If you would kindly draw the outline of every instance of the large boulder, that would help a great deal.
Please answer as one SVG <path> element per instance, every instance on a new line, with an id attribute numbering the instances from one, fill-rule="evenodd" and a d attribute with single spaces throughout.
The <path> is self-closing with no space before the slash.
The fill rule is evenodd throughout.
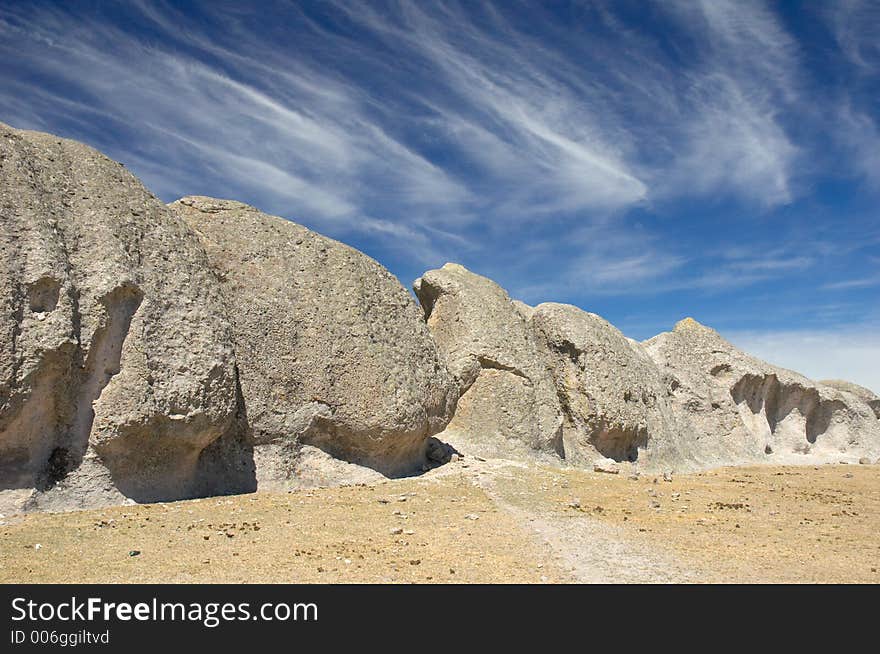
<path id="1" fill-rule="evenodd" d="M 413 299 L 390 272 L 363 253 L 282 218 L 268 215 L 239 202 L 188 196 L 170 206 L 198 234 L 219 277 L 233 331 L 248 432 L 253 443 L 260 487 L 298 485 L 304 447 L 317 448 L 334 457 L 390 475 L 410 474 L 427 465 L 428 438 L 445 427 L 454 412 L 459 389 L 451 379 Z"/>
<path id="2" fill-rule="evenodd" d="M 826 461 L 856 461 L 867 454 L 875 458 L 880 451 L 880 424 L 868 404 L 849 393 L 813 381 L 794 372 L 773 366 L 741 352 L 713 330 L 687 317 L 676 325 L 673 331 L 659 335 L 645 342 L 645 349 L 663 370 L 672 404 L 696 428 L 690 449 L 704 466 L 758 462 L 795 463 Z"/>
<path id="3" fill-rule="evenodd" d="M 40 133 L 16 130 L 0 123 L 0 443 L 0 501 L 7 510 L 41 506 L 62 508 L 125 500 L 149 500 L 182 497 L 196 492 L 203 451 L 235 429 L 237 401 L 233 348 L 217 285 L 203 250 L 189 228 L 120 165 L 85 145 Z"/>
<path id="4" fill-rule="evenodd" d="M 682 428 L 667 397 L 660 370 L 639 344 L 627 338 L 617 329 L 599 316 L 566 304 L 546 303 L 537 306 L 531 314 L 530 323 L 551 370 L 564 415 L 563 449 L 566 460 L 576 465 L 586 465 L 603 458 L 659 466 L 672 462 L 683 463 L 688 457 L 687 447 L 681 443 Z"/>
<path id="5" fill-rule="evenodd" d="M 463 451 L 498 457 L 516 457 L 546 455 L 557 457 L 562 454 L 562 416 L 552 377 L 546 367 L 527 321 L 528 306 L 514 303 L 499 285 L 456 264 L 448 263 L 439 269 L 429 271 L 414 282 L 414 289 L 423 307 L 429 328 L 459 386 L 461 396 L 454 418 L 441 437 Z"/>

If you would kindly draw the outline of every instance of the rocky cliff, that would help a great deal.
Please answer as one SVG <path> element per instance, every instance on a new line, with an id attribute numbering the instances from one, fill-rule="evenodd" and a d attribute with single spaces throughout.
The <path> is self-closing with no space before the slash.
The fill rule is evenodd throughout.
<path id="1" fill-rule="evenodd" d="M 702 466 L 725 465 L 763 461 L 781 463 L 840 461 L 856 462 L 863 457 L 876 458 L 880 452 L 880 424 L 867 396 L 840 390 L 839 384 L 829 385 L 813 381 L 794 372 L 773 366 L 741 352 L 711 329 L 689 318 L 679 321 L 672 332 L 661 334 L 645 342 L 645 349 L 665 372 L 670 397 L 679 414 L 686 416 L 694 427 L 691 449 Z"/>
<path id="2" fill-rule="evenodd" d="M 59 509 L 339 483 L 414 474 L 445 462 L 452 451 L 570 465 L 676 470 L 755 462 L 802 463 L 873 460 L 880 454 L 880 401 L 870 390 L 842 381 L 817 382 L 750 357 L 707 328 L 687 318 L 670 332 L 637 344 L 600 317 L 569 305 L 547 304 L 532 307 L 511 299 L 501 286 L 454 263 L 427 272 L 413 285 L 422 309 L 386 269 L 362 253 L 294 223 L 230 200 L 188 196 L 166 207 L 120 165 L 81 143 L 0 126 L 0 512 Z"/>
<path id="3" fill-rule="evenodd" d="M 424 309 L 428 326 L 458 385 L 461 397 L 454 418 L 441 438 L 458 447 L 487 456 L 497 457 L 555 455 L 562 449 L 562 414 L 550 372 L 540 354 L 531 327 L 504 290 L 489 279 L 476 275 L 458 264 L 446 264 L 443 268 L 427 272 L 414 283 L 414 289 Z"/>

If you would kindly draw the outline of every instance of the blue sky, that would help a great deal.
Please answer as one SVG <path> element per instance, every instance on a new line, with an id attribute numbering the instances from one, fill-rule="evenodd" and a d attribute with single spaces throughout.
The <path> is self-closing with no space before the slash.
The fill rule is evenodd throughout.
<path id="1" fill-rule="evenodd" d="M 239 199 L 344 241 L 380 260 L 407 285 L 425 270 L 453 260 L 494 279 L 521 300 L 569 302 L 604 316 L 633 338 L 648 338 L 690 314 L 756 354 L 814 377 L 845 377 L 880 390 L 880 2 L 696 2 L 318 2 L 4 2 L 0 3 L 0 120 L 18 127 L 45 130 L 86 142 L 123 162 L 166 202 L 191 193 Z"/>

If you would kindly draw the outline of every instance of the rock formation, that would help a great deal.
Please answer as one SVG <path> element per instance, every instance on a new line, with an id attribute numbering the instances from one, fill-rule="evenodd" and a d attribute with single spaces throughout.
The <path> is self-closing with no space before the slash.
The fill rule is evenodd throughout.
<path id="1" fill-rule="evenodd" d="M 582 467 L 608 467 L 611 462 L 630 462 L 646 470 L 684 470 L 759 462 L 796 463 L 848 460 L 877 456 L 880 446 L 880 425 L 876 418 L 878 400 L 869 390 L 842 382 L 822 384 L 750 357 L 723 340 L 716 332 L 686 318 L 673 331 L 638 344 L 601 318 L 570 305 L 548 303 L 532 307 L 511 299 L 497 284 L 452 263 L 440 269 L 430 271 L 413 284 L 433 335 L 462 389 L 459 407 L 447 430 L 439 436 L 464 452 L 511 458 L 552 458 Z"/>
<path id="2" fill-rule="evenodd" d="M 666 374 L 669 395 L 676 410 L 688 418 L 695 430 L 689 446 L 703 467 L 755 462 L 795 463 L 804 462 L 804 454 L 811 461 L 857 460 L 865 454 L 876 456 L 880 450 L 880 425 L 868 404 L 853 395 L 810 380 L 796 373 L 767 364 L 738 350 L 713 330 L 688 318 L 679 322 L 672 332 L 661 334 L 645 342 L 645 348 Z"/>
<path id="3" fill-rule="evenodd" d="M 449 454 L 429 436 L 445 428 L 459 396 L 413 299 L 390 273 L 365 255 L 294 224 L 233 202 L 188 197 L 168 209 L 121 166 L 86 146 L 45 134 L 16 130 L 0 125 L 0 378 L 0 511 L 57 509 L 251 491 L 275 485 L 317 485 L 418 472 Z"/>
<path id="4" fill-rule="evenodd" d="M 455 407 L 459 390 L 449 376 L 412 297 L 387 270 L 361 252 L 284 219 L 267 215 L 239 202 L 187 196 L 170 206 L 199 236 L 220 279 L 233 332 L 249 434 L 254 444 L 259 486 L 295 484 L 301 447 L 314 446 L 337 458 L 391 475 L 421 471 L 426 456 L 427 438 L 447 426 Z"/>
<path id="5" fill-rule="evenodd" d="M 121 166 L 81 143 L 0 126 L 0 512 L 67 508 L 373 480 L 423 471 L 448 459 L 451 445 L 466 453 L 568 464 L 614 473 L 627 466 L 666 471 L 760 462 L 799 463 L 875 460 L 880 453 L 880 398 L 865 388 L 843 381 L 816 382 L 750 357 L 690 318 L 645 343 L 634 342 L 600 317 L 569 305 L 547 303 L 532 307 L 510 298 L 500 286 L 453 263 L 427 272 L 413 284 L 423 311 L 390 273 L 363 253 L 300 226 L 234 201 L 188 196 L 166 207 Z"/>
<path id="6" fill-rule="evenodd" d="M 872 410 L 877 418 L 880 419 L 880 398 L 870 390 L 854 383 L 842 380 L 824 380 L 819 383 L 851 395 L 866 403 Z"/>
<path id="7" fill-rule="evenodd" d="M 555 386 L 564 413 L 563 454 L 568 463 L 587 466 L 601 458 L 661 465 L 671 459 L 681 462 L 688 459 L 687 447 L 681 442 L 684 429 L 666 395 L 660 370 L 639 344 L 627 338 L 612 325 L 600 317 L 570 305 L 547 303 L 536 306 L 529 319 L 542 353 L 549 362 Z"/>
<path id="8" fill-rule="evenodd" d="M 475 274 L 456 264 L 447 264 L 440 269 L 428 271 L 414 283 L 414 289 L 423 307 L 430 331 L 446 360 L 450 372 L 458 382 L 461 397 L 454 418 L 440 438 L 456 446 L 462 445 L 472 452 L 486 456 L 505 457 L 534 457 L 540 454 L 556 456 L 562 453 L 562 417 L 553 381 L 539 353 L 531 330 L 521 308 L 516 307 L 502 288 L 490 280 Z"/>
<path id="9" fill-rule="evenodd" d="M 548 303 L 533 308 L 513 299 L 495 283 L 456 264 L 447 264 L 440 269 L 429 271 L 413 285 L 426 313 L 428 325 L 461 388 L 461 398 L 453 420 L 439 437 L 464 452 L 497 457 L 553 460 L 586 466 L 607 457 L 620 461 L 662 461 L 679 457 L 688 458 L 679 444 L 683 430 L 667 398 L 659 369 L 638 343 L 631 341 L 606 321 L 573 306 Z"/>
<path id="10" fill-rule="evenodd" d="M 233 348 L 217 285 L 208 267 L 205 254 L 188 228 L 119 164 L 81 144 L 40 133 L 15 130 L 0 124 L 0 443 L 0 502 L 8 507 L 85 505 L 122 499 L 119 493 L 141 501 L 185 496 L 193 492 L 201 452 L 231 429 L 237 411 Z"/>

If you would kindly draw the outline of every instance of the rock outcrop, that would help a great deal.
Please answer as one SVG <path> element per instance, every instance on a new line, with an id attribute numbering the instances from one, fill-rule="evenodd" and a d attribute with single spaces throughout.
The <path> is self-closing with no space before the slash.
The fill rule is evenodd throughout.
<path id="1" fill-rule="evenodd" d="M 547 303 L 537 306 L 531 314 L 530 323 L 542 353 L 548 362 L 564 414 L 563 455 L 570 464 L 586 466 L 604 458 L 653 465 L 667 464 L 670 459 L 682 462 L 688 459 L 687 447 L 681 442 L 685 429 L 675 414 L 666 394 L 660 370 L 639 344 L 627 338 L 612 325 L 600 317 L 570 305 Z"/>
<path id="2" fill-rule="evenodd" d="M 427 438 L 443 429 L 454 414 L 459 389 L 449 377 L 415 302 L 391 273 L 363 253 L 287 220 L 267 215 L 239 202 L 187 196 L 170 206 L 199 236 L 220 279 L 233 332 L 248 431 L 253 442 L 259 486 L 296 484 L 302 446 L 313 446 L 337 458 L 393 476 L 420 471 L 426 463 Z"/>
<path id="3" fill-rule="evenodd" d="M 651 471 L 685 470 L 760 462 L 797 463 L 850 460 L 877 456 L 880 445 L 880 425 L 876 418 L 878 400 L 869 390 L 842 382 L 816 383 L 796 373 L 780 369 L 742 353 L 711 330 L 690 319 L 682 320 L 673 331 L 638 344 L 600 317 L 570 305 L 548 303 L 532 307 L 510 298 L 500 286 L 453 263 L 427 273 L 413 284 L 432 333 L 461 389 L 459 407 L 447 430 L 439 436 L 464 452 L 505 458 L 552 459 L 581 467 L 627 462 Z"/>
<path id="4" fill-rule="evenodd" d="M 418 472 L 448 456 L 449 450 L 429 436 L 444 429 L 455 409 L 459 386 L 451 379 L 413 299 L 386 269 L 354 249 L 236 202 L 188 197 L 167 208 L 120 165 L 82 144 L 39 133 L 14 130 L 0 125 L 0 388 L 0 505 L 2 510 L 57 509 L 251 491 L 258 487 L 322 485 Z"/>
<path id="5" fill-rule="evenodd" d="M 819 383 L 837 390 L 851 395 L 866 403 L 872 410 L 877 418 L 880 419 L 880 398 L 871 390 L 854 383 L 842 380 L 824 380 Z"/>
<path id="6" fill-rule="evenodd" d="M 759 462 L 789 463 L 850 460 L 855 461 L 866 455 L 876 456 L 880 450 L 880 425 L 868 404 L 853 395 L 808 379 L 796 373 L 767 364 L 738 350 L 713 330 L 689 318 L 679 322 L 672 332 L 661 334 L 645 342 L 645 348 L 666 374 L 668 390 L 673 406 L 696 428 L 689 446 L 702 467 Z"/>
<path id="7" fill-rule="evenodd" d="M 562 454 L 562 416 L 553 381 L 538 350 L 522 307 L 515 306 L 505 291 L 493 281 L 475 274 L 456 264 L 446 264 L 440 269 L 428 271 L 414 282 L 414 289 L 423 307 L 429 329 L 445 359 L 450 372 L 458 382 L 461 397 L 452 421 L 439 438 L 467 451 L 485 456 L 521 458 L 545 455 L 556 457 Z"/>
<path id="8" fill-rule="evenodd" d="M 569 305 L 547 303 L 532 307 L 510 298 L 500 286 L 453 263 L 427 272 L 413 284 L 423 311 L 389 271 L 362 253 L 301 226 L 237 202 L 192 196 L 166 207 L 121 166 L 81 143 L 0 126 L 0 512 L 69 508 L 283 488 L 366 482 L 420 472 L 449 459 L 454 447 L 470 454 L 571 464 L 613 474 L 629 466 L 666 471 L 760 462 L 874 461 L 880 454 L 880 398 L 865 388 L 843 381 L 816 382 L 750 357 L 690 318 L 645 343 L 634 342 L 600 317 Z"/>
<path id="9" fill-rule="evenodd" d="M 573 306 L 549 303 L 532 307 L 511 298 L 498 284 L 453 263 L 439 269 L 429 271 L 414 283 L 414 289 L 423 306 L 430 329 L 462 391 L 455 417 L 440 437 L 463 452 L 496 457 L 554 460 L 586 467 L 605 459 L 657 464 L 688 457 L 680 442 L 685 431 L 669 402 L 658 367 L 637 342 L 631 341 L 606 321 Z"/>
<path id="10" fill-rule="evenodd" d="M 238 408 L 233 347 L 218 288 L 201 247 L 188 228 L 119 164 L 82 144 L 41 133 L 16 130 L 0 123 L 0 439 L 0 502 L 6 507 L 69 507 L 133 499 L 152 500 L 187 496 L 197 491 L 202 452 L 232 430 Z"/>

